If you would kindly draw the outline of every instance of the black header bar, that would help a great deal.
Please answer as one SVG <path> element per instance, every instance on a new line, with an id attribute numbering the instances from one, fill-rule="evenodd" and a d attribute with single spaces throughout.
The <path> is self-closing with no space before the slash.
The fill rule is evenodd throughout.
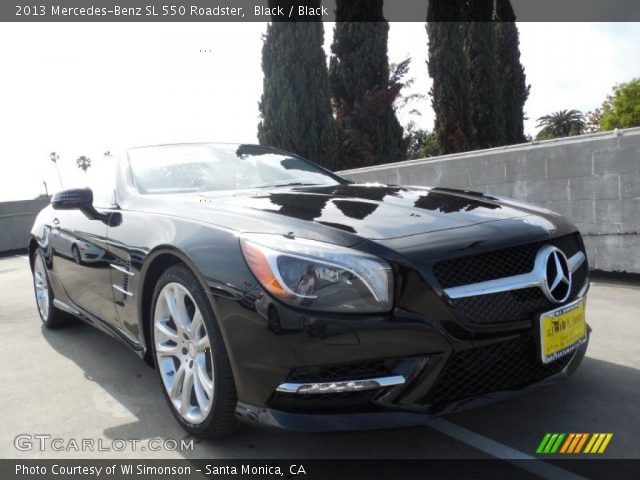
<path id="1" fill-rule="evenodd" d="M 287 0 L 272 2 L 282 7 L 271 11 L 267 0 L 78 0 L 22 0 L 4 1 L 0 3 L 0 21 L 5 22 L 217 22 L 316 21 L 335 21 L 335 0 L 323 0 L 319 8 L 308 7 L 319 3 L 306 0 Z M 640 0 L 511 0 L 517 21 L 538 22 L 560 21 L 565 22 L 640 22 Z M 386 20 L 393 22 L 425 22 L 429 0 L 385 0 L 384 13 Z M 451 21 L 470 21 L 461 13 L 459 18 L 454 17 Z M 356 21 L 368 21 L 364 12 L 363 17 Z"/>

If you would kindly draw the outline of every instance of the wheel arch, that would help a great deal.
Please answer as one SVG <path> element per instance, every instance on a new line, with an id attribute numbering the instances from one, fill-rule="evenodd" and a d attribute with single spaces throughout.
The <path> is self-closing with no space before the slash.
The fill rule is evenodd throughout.
<path id="1" fill-rule="evenodd" d="M 151 354 L 150 342 L 151 336 L 151 314 L 153 295 L 157 282 L 160 277 L 167 269 L 176 264 L 182 264 L 188 268 L 194 275 L 205 292 L 210 305 L 215 313 L 215 306 L 214 301 L 207 283 L 203 275 L 192 261 L 187 254 L 173 246 L 167 245 L 157 247 L 150 252 L 144 265 L 140 272 L 140 283 L 141 295 L 138 296 L 138 317 L 140 320 L 144 337 L 145 348 L 144 361 L 153 367 L 154 363 Z"/>
<path id="2" fill-rule="evenodd" d="M 32 234 L 29 239 L 28 246 L 28 255 L 29 263 L 32 273 L 33 271 L 35 255 L 35 254 L 39 245 L 37 240 L 36 239 Z"/>

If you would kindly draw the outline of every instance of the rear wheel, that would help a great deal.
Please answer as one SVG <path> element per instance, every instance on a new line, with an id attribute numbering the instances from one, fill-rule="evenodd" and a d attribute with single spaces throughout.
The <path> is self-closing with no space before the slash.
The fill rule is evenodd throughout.
<path id="1" fill-rule="evenodd" d="M 45 327 L 52 329 L 71 323 L 72 321 L 71 317 L 64 312 L 56 308 L 53 304 L 53 293 L 51 289 L 43 253 L 40 249 L 37 249 L 34 257 L 33 276 L 34 291 L 39 315 Z"/>
<path id="2" fill-rule="evenodd" d="M 152 345 L 154 361 L 163 386 L 164 395 L 174 415 L 184 428 L 192 434 L 213 438 L 225 436 L 236 429 L 235 409 L 237 400 L 234 382 L 226 350 L 217 321 L 203 290 L 193 273 L 183 265 L 174 265 L 161 275 L 154 292 L 151 324 Z"/>

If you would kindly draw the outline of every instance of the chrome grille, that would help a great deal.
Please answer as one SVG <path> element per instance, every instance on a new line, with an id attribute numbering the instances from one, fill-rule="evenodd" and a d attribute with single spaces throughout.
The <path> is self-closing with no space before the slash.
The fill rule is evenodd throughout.
<path id="1" fill-rule="evenodd" d="M 536 242 L 472 256 L 442 261 L 434 265 L 433 269 L 438 281 L 443 288 L 455 287 L 528 273 L 533 269 L 537 252 L 543 245 L 552 245 L 562 250 L 568 258 L 581 251 L 581 242 L 578 232 L 546 241 Z M 559 306 L 548 299 L 538 287 L 452 299 L 452 305 L 465 321 L 477 325 L 492 325 L 525 322 L 530 321 L 536 315 Z M 584 285 L 588 275 L 588 266 L 585 261 L 573 274 L 572 292 L 565 303 L 574 300 Z"/>
<path id="2" fill-rule="evenodd" d="M 533 267 L 536 254 L 543 245 L 553 245 L 559 248 L 569 257 L 576 253 L 580 250 L 579 234 L 576 233 L 545 241 L 541 241 L 475 255 L 445 260 L 434 264 L 433 269 L 435 275 L 442 288 L 447 288 L 517 275 L 529 272 Z"/>

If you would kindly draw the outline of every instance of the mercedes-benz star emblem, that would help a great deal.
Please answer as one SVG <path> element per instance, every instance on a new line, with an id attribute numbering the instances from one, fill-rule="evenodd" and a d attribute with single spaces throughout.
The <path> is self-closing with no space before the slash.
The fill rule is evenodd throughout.
<path id="1" fill-rule="evenodd" d="M 561 250 L 552 246 L 548 246 L 539 252 L 544 258 L 545 271 L 543 283 L 543 290 L 547 298 L 556 303 L 561 303 L 567 300 L 571 293 L 572 277 L 567 258 Z"/>

